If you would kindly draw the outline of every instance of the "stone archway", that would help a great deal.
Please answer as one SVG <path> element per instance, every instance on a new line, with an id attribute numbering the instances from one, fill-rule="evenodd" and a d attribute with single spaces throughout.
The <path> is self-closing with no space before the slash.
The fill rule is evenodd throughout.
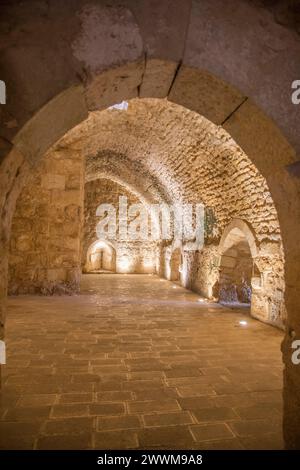
<path id="1" fill-rule="evenodd" d="M 250 228 L 248 224 L 244 221 L 240 219 L 233 219 L 230 223 L 225 229 L 220 240 L 219 247 L 219 253 L 221 256 L 236 242 L 238 242 L 240 236 L 243 236 L 246 240 L 249 246 L 249 250 L 252 258 L 256 258 L 258 255 L 258 250 L 256 241 L 253 232 Z"/>
<path id="2" fill-rule="evenodd" d="M 295 265 L 295 260 L 299 260 L 299 223 L 300 205 L 298 195 L 299 190 L 297 180 L 289 175 L 286 167 L 295 161 L 295 152 L 282 135 L 274 123 L 256 106 L 249 99 L 246 104 L 240 107 L 234 114 L 230 113 L 224 121 L 224 127 L 242 148 L 264 176 L 267 181 L 278 212 L 286 257 L 285 272 L 287 287 L 285 296 L 288 318 L 286 338 L 283 347 L 284 358 L 286 366 L 285 413 L 285 430 L 288 446 L 295 447 L 300 439 L 299 433 L 294 430 L 299 428 L 300 384 L 299 373 L 291 362 L 291 340 L 300 336 L 299 325 L 299 263 Z M 35 115 L 26 123 L 13 140 L 13 146 L 5 146 L 6 154 L 1 163 L 1 178 L 3 190 L 1 196 L 1 271 L 2 275 L 1 292 L 2 323 L 4 326 L 5 302 L 7 279 L 7 254 L 11 220 L 16 200 L 28 173 L 36 161 L 43 156 L 44 152 L 68 130 L 80 122 L 87 116 L 88 110 L 84 97 L 85 91 L 83 85 L 73 86 L 58 94 L 45 105 L 39 108 Z M 192 89 L 196 90 L 203 81 L 203 74 L 198 70 L 183 66 L 170 95 L 172 101 L 205 114 L 205 110 L 209 109 L 209 118 L 219 124 L 218 104 L 209 94 L 200 100 L 198 104 L 197 93 L 185 94 L 187 76 Z M 127 68 L 123 66 L 119 70 L 107 71 L 97 77 L 93 84 L 97 96 L 101 96 L 101 89 L 106 88 L 106 92 L 103 107 L 119 101 L 122 93 L 122 100 L 130 97 L 130 80 L 124 80 L 121 89 L 115 86 L 117 81 Z M 205 80 L 219 85 L 219 93 L 231 87 L 215 77 L 205 76 Z M 129 64 L 129 71 L 134 71 L 138 64 Z M 49 132 L 49 122 L 54 124 Z"/>
<path id="3" fill-rule="evenodd" d="M 102 240 L 98 240 L 91 245 L 88 250 L 87 255 L 86 263 L 84 268 L 84 272 L 88 273 L 89 272 L 116 272 L 116 251 L 112 244 L 108 242 Z"/>
<path id="4" fill-rule="evenodd" d="M 229 303 L 242 303 L 251 304 L 253 279 L 256 275 L 254 272 L 255 260 L 258 252 L 254 236 L 248 225 L 243 221 L 235 218 L 225 229 L 221 238 L 219 246 L 219 275 L 217 296 L 220 302 Z"/>
<path id="5" fill-rule="evenodd" d="M 220 302 L 229 303 L 235 303 L 250 304 L 251 300 L 251 282 L 253 267 L 253 261 L 247 240 L 243 233 L 237 229 L 233 229 L 227 236 L 228 248 L 224 249 L 220 259 L 219 292 L 218 297 Z"/>
<path id="6" fill-rule="evenodd" d="M 283 297 L 284 292 L 281 287 L 284 283 L 283 274 L 284 259 L 280 245 L 274 244 L 272 248 L 268 244 L 260 243 L 256 240 L 254 232 L 246 222 L 240 219 L 233 219 L 223 232 L 218 249 L 219 257 L 219 275 L 217 296 L 221 302 L 232 302 L 251 303 L 251 315 L 259 320 L 276 325 L 281 328 L 285 326 L 285 307 Z"/>

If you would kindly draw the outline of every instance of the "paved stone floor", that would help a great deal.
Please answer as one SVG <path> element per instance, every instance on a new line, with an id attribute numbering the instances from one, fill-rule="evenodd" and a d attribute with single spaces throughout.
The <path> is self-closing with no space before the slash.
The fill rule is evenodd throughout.
<path id="1" fill-rule="evenodd" d="M 231 310 L 216 304 L 199 302 L 196 294 L 165 280 L 146 275 L 90 275 L 83 276 L 81 295 L 70 297 L 40 297 L 26 296 L 10 298 L 7 321 L 8 362 L 5 367 L 0 415 L 0 449 L 34 448 L 39 449 L 141 448 L 240 449 L 282 448 L 281 417 L 282 369 L 280 347 L 282 332 L 248 317 L 246 310 Z M 247 326 L 240 325 L 239 320 L 247 320 Z"/>

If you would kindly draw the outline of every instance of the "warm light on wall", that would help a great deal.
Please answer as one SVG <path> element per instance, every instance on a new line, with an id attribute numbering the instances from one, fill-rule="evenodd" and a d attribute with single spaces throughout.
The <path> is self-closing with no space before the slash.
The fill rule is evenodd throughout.
<path id="1" fill-rule="evenodd" d="M 171 272 L 170 260 L 169 260 L 166 255 L 165 258 L 165 271 L 166 279 L 170 280 Z"/>
<path id="2" fill-rule="evenodd" d="M 149 259 L 147 259 L 143 261 L 143 264 L 144 268 L 153 268 L 153 261 Z"/>
<path id="3" fill-rule="evenodd" d="M 118 269 L 118 271 L 125 272 L 129 271 L 131 263 L 127 257 L 123 257 L 117 261 Z"/>
<path id="4" fill-rule="evenodd" d="M 214 297 L 213 296 L 213 290 L 212 285 L 209 285 L 207 289 L 208 298 Z"/>
<path id="5" fill-rule="evenodd" d="M 183 261 L 184 262 L 180 265 L 179 270 L 181 282 L 181 284 L 185 287 L 187 286 L 188 278 L 188 268 L 186 263 L 184 259 Z"/>
<path id="6" fill-rule="evenodd" d="M 105 269 L 111 271 L 115 271 L 114 256 L 115 250 L 111 245 L 104 240 L 97 240 L 90 246 L 87 252 L 87 260 L 84 268 L 87 272 L 100 269 Z"/>
<path id="7" fill-rule="evenodd" d="M 108 244 L 101 240 L 98 241 L 93 244 L 91 252 L 94 253 L 95 253 L 97 249 L 102 248 L 108 248 L 109 246 Z"/>

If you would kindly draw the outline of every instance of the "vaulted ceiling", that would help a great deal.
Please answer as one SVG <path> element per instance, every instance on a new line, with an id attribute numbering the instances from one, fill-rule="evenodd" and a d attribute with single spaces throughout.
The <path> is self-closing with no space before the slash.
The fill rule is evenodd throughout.
<path id="1" fill-rule="evenodd" d="M 128 187 L 132 191 L 149 202 L 201 202 L 213 209 L 221 231 L 233 216 L 243 218 L 252 224 L 259 239 L 269 238 L 279 239 L 279 226 L 275 208 L 265 180 L 250 160 L 221 126 L 216 126 L 198 114 L 164 99 L 134 99 L 128 102 L 128 110 L 110 109 L 91 113 L 85 121 L 66 134 L 57 145 L 82 151 L 86 160 L 86 181 L 101 178 L 109 178 Z"/>

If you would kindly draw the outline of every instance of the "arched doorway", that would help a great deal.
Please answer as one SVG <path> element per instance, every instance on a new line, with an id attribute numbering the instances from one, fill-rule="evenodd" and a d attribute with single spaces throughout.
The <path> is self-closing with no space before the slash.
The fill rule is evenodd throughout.
<path id="1" fill-rule="evenodd" d="M 233 303 L 250 304 L 251 300 L 251 280 L 253 272 L 253 265 L 254 265 L 248 241 L 244 233 L 239 228 L 235 228 L 230 231 L 227 237 L 220 260 L 219 288 L 218 297 L 220 302 L 229 303 Z"/>
<path id="2" fill-rule="evenodd" d="M 281 251 L 280 244 L 270 246 L 256 240 L 254 232 L 246 222 L 240 219 L 233 219 L 224 231 L 220 241 L 219 250 L 219 278 L 214 287 L 214 293 L 221 303 L 251 305 L 251 315 L 265 322 L 282 327 L 285 323 L 285 309 L 282 286 L 284 282 L 283 268 L 284 260 Z"/>
<path id="3" fill-rule="evenodd" d="M 85 266 L 84 271 L 88 273 L 93 272 L 99 273 L 100 272 L 116 272 L 116 251 L 112 245 L 104 241 L 100 240 L 93 243 L 89 249 L 87 255 L 86 265 Z"/>

